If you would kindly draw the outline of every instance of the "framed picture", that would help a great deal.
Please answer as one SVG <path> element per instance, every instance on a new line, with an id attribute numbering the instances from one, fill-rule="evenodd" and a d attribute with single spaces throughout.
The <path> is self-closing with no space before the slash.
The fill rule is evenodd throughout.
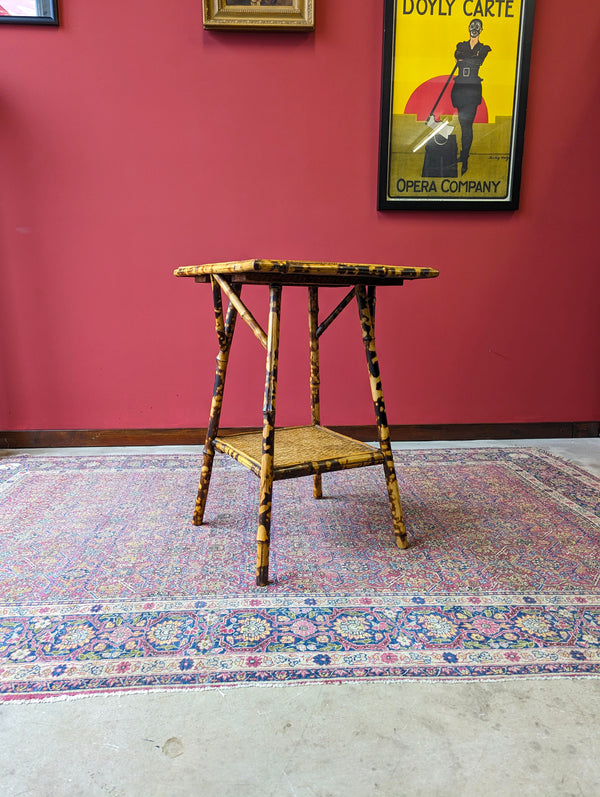
<path id="1" fill-rule="evenodd" d="M 208 29 L 250 29 L 259 28 L 263 30 L 285 30 L 289 31 L 314 29 L 314 0 L 203 0 L 203 17 L 204 27 Z"/>
<path id="2" fill-rule="evenodd" d="M 534 0 L 385 0 L 378 204 L 379 210 L 402 209 L 456 210 L 461 209 L 514 209 L 518 208 L 534 6 Z"/>
<path id="3" fill-rule="evenodd" d="M 58 25 L 58 17 L 57 0 L 0 0 L 0 24 L 21 24 L 44 25 Z"/>

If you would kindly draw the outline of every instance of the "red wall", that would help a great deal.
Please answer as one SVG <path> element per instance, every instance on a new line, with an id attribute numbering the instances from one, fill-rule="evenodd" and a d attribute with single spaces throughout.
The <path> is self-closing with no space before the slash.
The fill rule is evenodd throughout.
<path id="1" fill-rule="evenodd" d="M 62 0 L 60 28 L 0 27 L 0 429 L 189 427 L 206 425 L 216 352 L 209 287 L 171 277 L 173 266 L 238 258 L 263 257 L 432 265 L 440 267 L 440 279 L 379 290 L 378 336 L 390 422 L 397 424 L 590 420 L 600 419 L 600 273 L 598 253 L 599 4 L 588 0 L 571 0 L 566 20 L 564 2 L 537 0 L 520 211 L 513 213 L 377 212 L 376 194 L 383 0 L 317 0 L 315 34 L 207 32 L 202 29 L 201 0 L 155 3 L 121 0 L 118 5 Z M 369 424 L 373 416 L 355 310 L 350 307 L 322 339 L 324 423 Z M 285 291 L 277 422 L 302 423 L 308 419 L 306 290 L 297 288 Z M 262 399 L 264 352 L 242 323 L 238 325 L 222 422 L 229 426 L 258 424 Z M 250 305 L 263 316 L 264 292 L 259 287 L 248 291 Z M 328 307 L 339 294 L 332 290 L 321 301 Z"/>

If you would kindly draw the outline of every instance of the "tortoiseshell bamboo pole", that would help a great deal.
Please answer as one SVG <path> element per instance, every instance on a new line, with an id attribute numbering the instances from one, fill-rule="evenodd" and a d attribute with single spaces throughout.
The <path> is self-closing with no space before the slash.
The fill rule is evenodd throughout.
<path id="1" fill-rule="evenodd" d="M 222 350 L 226 344 L 226 336 L 223 317 L 222 300 L 221 289 L 216 279 L 211 277 L 211 286 L 213 295 L 213 299 L 215 320 L 215 327 L 218 339 L 219 349 Z"/>
<path id="2" fill-rule="evenodd" d="M 264 348 L 267 349 L 267 337 L 262 329 L 250 311 L 241 300 L 239 295 L 232 286 L 228 284 L 226 280 L 218 275 L 211 275 L 211 281 L 216 280 L 219 286 L 224 290 L 230 301 L 234 306 L 242 318 L 250 328 Z"/>
<path id="3" fill-rule="evenodd" d="M 309 286 L 309 330 L 310 352 L 310 389 L 311 417 L 313 425 L 320 425 L 320 380 L 319 345 L 317 333 L 318 323 L 318 286 Z M 313 475 L 313 495 L 316 500 L 322 498 L 322 484 L 321 473 Z"/>
<path id="4" fill-rule="evenodd" d="M 257 544 L 256 583 L 259 586 L 268 586 L 269 555 L 272 497 L 274 454 L 276 394 L 277 380 L 281 299 L 281 285 L 272 285 L 270 287 L 270 300 L 267 345 L 265 390 L 263 410 L 263 424 L 259 516 L 258 521 Z"/>
<path id="5" fill-rule="evenodd" d="M 353 288 L 339 303 L 335 309 L 330 314 L 318 327 L 316 331 L 316 335 L 318 339 L 323 333 L 353 299 L 355 294 L 355 289 Z"/>
<path id="6" fill-rule="evenodd" d="M 363 284 L 356 287 L 356 293 L 362 332 L 369 372 L 369 377 L 377 424 L 380 447 L 384 457 L 383 463 L 387 489 L 392 513 L 396 543 L 401 548 L 408 548 L 408 543 L 401 505 L 390 440 L 390 436 L 385 407 L 378 360 L 376 352 L 373 319 L 373 314 L 375 303 L 375 286 L 370 286 L 368 295 Z"/>
<path id="7" fill-rule="evenodd" d="M 367 295 L 371 317 L 373 332 L 373 336 L 375 333 L 375 321 L 376 299 L 376 285 L 368 285 L 367 288 Z"/>
<path id="8" fill-rule="evenodd" d="M 215 317 L 215 323 L 219 344 L 219 351 L 216 361 L 216 370 L 213 394 L 203 456 L 203 461 L 193 519 L 193 525 L 202 525 L 211 476 L 215 451 L 214 446 L 214 440 L 218 433 L 228 361 L 238 311 L 230 301 L 225 322 L 223 322 L 221 290 L 215 279 L 211 277 Z M 235 290 L 241 293 L 241 285 Z"/>

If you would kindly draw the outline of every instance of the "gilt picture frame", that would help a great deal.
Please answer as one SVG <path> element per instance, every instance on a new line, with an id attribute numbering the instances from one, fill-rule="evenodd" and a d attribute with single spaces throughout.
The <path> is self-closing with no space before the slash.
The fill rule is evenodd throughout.
<path id="1" fill-rule="evenodd" d="M 0 24 L 27 25 L 37 25 L 58 26 L 58 0 L 0 0 Z"/>
<path id="2" fill-rule="evenodd" d="M 529 70 L 535 0 L 385 0 L 379 160 L 378 210 L 466 210 L 516 210 L 519 205 Z"/>
<path id="3" fill-rule="evenodd" d="M 305 31 L 314 29 L 314 0 L 203 0 L 203 24 L 205 29 L 228 29 L 249 30 L 253 29 L 287 31 Z"/>

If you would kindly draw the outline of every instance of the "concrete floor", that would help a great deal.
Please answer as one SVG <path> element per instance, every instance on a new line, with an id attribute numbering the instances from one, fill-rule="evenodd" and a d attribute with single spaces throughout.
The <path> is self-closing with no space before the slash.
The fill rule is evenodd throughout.
<path id="1" fill-rule="evenodd" d="M 213 797 L 269 797 L 367 797 L 374 795 L 417 797 L 476 797 L 581 795 L 600 797 L 600 679 L 553 679 L 450 684 L 418 683 L 285 686 L 99 697 L 38 704 L 7 704 L 0 706 L 0 797 Z M 413 444 L 409 447 L 435 447 L 491 445 L 535 445 L 554 452 L 600 476 L 600 439 Z"/>

